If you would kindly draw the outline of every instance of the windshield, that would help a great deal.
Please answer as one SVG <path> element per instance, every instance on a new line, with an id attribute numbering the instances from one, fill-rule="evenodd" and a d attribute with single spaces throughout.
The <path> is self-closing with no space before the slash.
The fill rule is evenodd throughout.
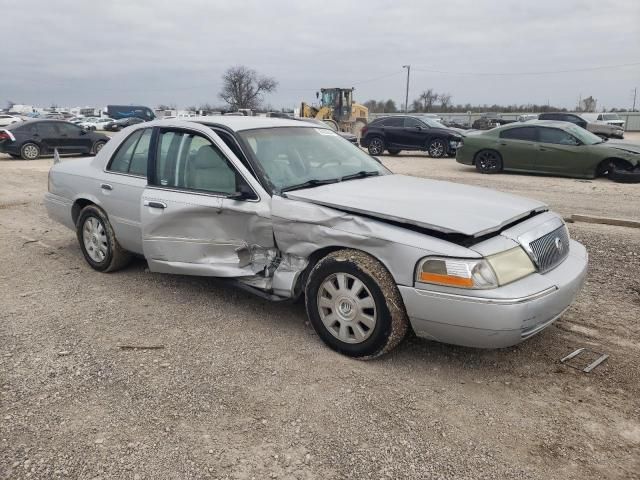
<path id="1" fill-rule="evenodd" d="M 603 143 L 603 140 L 598 136 L 576 125 L 571 124 L 565 127 L 566 131 L 567 131 L 579 139 L 583 144 L 590 145 L 596 144 Z"/>
<path id="2" fill-rule="evenodd" d="M 280 127 L 242 131 L 238 133 L 249 147 L 265 175 L 278 192 L 301 184 L 337 180 L 361 173 L 385 175 L 389 172 L 383 165 L 355 146 L 332 131 L 325 128 L 291 127 Z"/>

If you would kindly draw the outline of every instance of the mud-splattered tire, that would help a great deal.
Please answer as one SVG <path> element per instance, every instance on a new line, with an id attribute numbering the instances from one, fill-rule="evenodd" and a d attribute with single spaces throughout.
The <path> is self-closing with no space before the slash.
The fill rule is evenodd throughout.
<path id="1" fill-rule="evenodd" d="M 87 205 L 80 213 L 76 225 L 77 237 L 83 254 L 88 264 L 94 269 L 101 272 L 111 272 L 122 268 L 130 262 L 131 258 L 131 254 L 120 246 L 116 238 L 112 228 L 104 211 L 95 205 Z"/>
<path id="2" fill-rule="evenodd" d="M 608 169 L 608 178 L 614 182 L 619 183 L 640 183 L 640 167 L 636 167 L 635 170 L 631 165 L 611 164 Z"/>
<path id="3" fill-rule="evenodd" d="M 387 269 L 377 260 L 364 252 L 348 249 L 344 249 L 331 253 L 320 260 L 310 272 L 306 286 L 306 307 L 308 316 L 313 327 L 322 340 L 332 349 L 347 356 L 363 359 L 371 359 L 390 351 L 403 340 L 409 327 L 409 322 L 400 293 L 393 278 Z"/>

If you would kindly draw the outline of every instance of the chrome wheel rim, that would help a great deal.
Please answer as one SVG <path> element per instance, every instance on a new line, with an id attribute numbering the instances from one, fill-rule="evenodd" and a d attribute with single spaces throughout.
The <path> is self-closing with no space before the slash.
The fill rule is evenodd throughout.
<path id="1" fill-rule="evenodd" d="M 377 311 L 374 299 L 370 291 L 362 281 L 347 273 L 336 273 L 327 277 L 321 285 L 317 295 L 317 303 L 320 319 L 329 333 L 340 341 L 350 344 L 355 344 L 364 342 L 373 334 L 377 320 Z"/>
<path id="2" fill-rule="evenodd" d="M 101 143 L 96 144 L 95 148 L 95 152 L 98 153 L 103 148 L 104 144 L 105 143 L 99 142 Z"/>
<path id="3" fill-rule="evenodd" d="M 483 152 L 479 157 L 479 162 L 481 169 L 489 171 L 494 170 L 498 168 L 498 159 L 496 155 L 490 152 Z"/>
<path id="4" fill-rule="evenodd" d="M 97 263 L 102 263 L 106 258 L 108 251 L 108 242 L 106 232 L 104 226 L 100 220 L 95 217 L 90 216 L 84 221 L 83 228 L 83 241 L 86 252 L 93 261 Z"/>
<path id="5" fill-rule="evenodd" d="M 443 155 L 444 151 L 444 146 L 441 142 L 437 141 L 432 143 L 429 147 L 429 154 L 433 157 L 439 157 Z"/>
<path id="6" fill-rule="evenodd" d="M 23 149 L 23 153 L 26 158 L 30 159 L 34 159 L 38 157 L 39 152 L 37 147 L 33 145 L 26 145 Z"/>
<path id="7" fill-rule="evenodd" d="M 383 143 L 380 139 L 376 138 L 370 141 L 370 149 L 372 154 L 377 155 L 382 153 L 384 149 Z"/>

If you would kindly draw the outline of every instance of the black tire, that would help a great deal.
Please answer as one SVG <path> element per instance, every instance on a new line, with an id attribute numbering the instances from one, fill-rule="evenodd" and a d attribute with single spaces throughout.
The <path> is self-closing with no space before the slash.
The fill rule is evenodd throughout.
<path id="1" fill-rule="evenodd" d="M 501 155 L 496 150 L 482 150 L 475 155 L 475 165 L 478 172 L 485 174 L 493 174 L 501 172 L 503 169 L 503 163 Z"/>
<path id="2" fill-rule="evenodd" d="M 447 153 L 448 148 L 447 147 L 447 142 L 443 139 L 437 138 L 430 141 L 427 147 L 427 151 L 430 157 L 435 158 L 439 158 L 444 157 Z"/>
<path id="3" fill-rule="evenodd" d="M 41 153 L 40 146 L 32 142 L 27 142 L 23 144 L 20 150 L 20 157 L 24 160 L 35 160 L 39 158 Z"/>
<path id="4" fill-rule="evenodd" d="M 368 150 L 369 154 L 373 156 L 382 155 L 385 149 L 384 141 L 380 136 L 376 136 L 369 139 Z"/>
<path id="5" fill-rule="evenodd" d="M 342 249 L 329 254 L 319 261 L 310 272 L 305 290 L 307 314 L 313 327 L 324 343 L 337 352 L 354 358 L 367 359 L 374 358 L 390 351 L 402 341 L 409 328 L 409 322 L 400 293 L 393 278 L 386 268 L 375 258 L 363 252 L 350 249 Z M 364 330 L 365 324 L 359 322 L 361 312 L 374 319 L 373 326 Z M 328 281 L 337 288 L 336 298 L 323 296 L 329 291 L 325 287 Z M 343 341 L 338 336 L 344 326 L 347 335 L 353 336 L 352 342 Z M 356 328 L 366 336 L 360 342 L 355 335 Z M 321 300 L 336 305 L 335 309 L 321 306 Z M 343 279 L 347 289 L 340 290 L 339 278 Z M 337 310 L 345 305 L 349 306 L 347 314 Z M 335 318 L 334 325 L 327 326 L 324 322 L 330 322 Z M 354 278 L 363 284 L 356 285 Z M 353 315 L 351 319 L 342 315 Z M 369 309 L 363 306 L 373 304 Z"/>
<path id="6" fill-rule="evenodd" d="M 88 264 L 94 269 L 101 272 L 111 272 L 122 268 L 128 264 L 132 257 L 130 253 L 125 250 L 119 245 L 112 228 L 104 211 L 95 205 L 88 205 L 82 209 L 76 223 L 76 231 L 81 250 Z M 102 229 L 103 237 L 97 234 L 93 235 L 89 232 L 89 222 L 93 223 L 97 221 Z M 84 230 L 87 229 L 88 236 L 92 237 L 91 242 L 92 252 L 88 251 L 84 238 Z M 91 257 L 97 257 L 96 249 L 102 245 L 104 252 L 103 258 L 100 259 Z"/>
<path id="7" fill-rule="evenodd" d="M 399 149 L 388 149 L 388 152 L 389 154 L 394 156 L 399 154 L 402 151 Z"/>
<path id="8" fill-rule="evenodd" d="M 105 141 L 97 141 L 92 148 L 91 152 L 89 152 L 93 155 L 97 155 L 98 152 L 103 148 L 106 143 Z"/>
<path id="9" fill-rule="evenodd" d="M 640 183 L 640 166 L 633 167 L 627 163 L 618 162 L 610 164 L 607 175 L 609 179 L 617 183 Z"/>

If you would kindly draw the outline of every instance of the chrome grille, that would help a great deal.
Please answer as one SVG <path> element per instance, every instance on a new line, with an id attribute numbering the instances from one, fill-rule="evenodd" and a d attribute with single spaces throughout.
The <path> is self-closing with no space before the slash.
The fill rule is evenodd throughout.
<path id="1" fill-rule="evenodd" d="M 569 255 L 569 235 L 566 227 L 564 225 L 529 243 L 529 252 L 534 262 L 541 273 L 551 270 L 561 263 Z"/>

